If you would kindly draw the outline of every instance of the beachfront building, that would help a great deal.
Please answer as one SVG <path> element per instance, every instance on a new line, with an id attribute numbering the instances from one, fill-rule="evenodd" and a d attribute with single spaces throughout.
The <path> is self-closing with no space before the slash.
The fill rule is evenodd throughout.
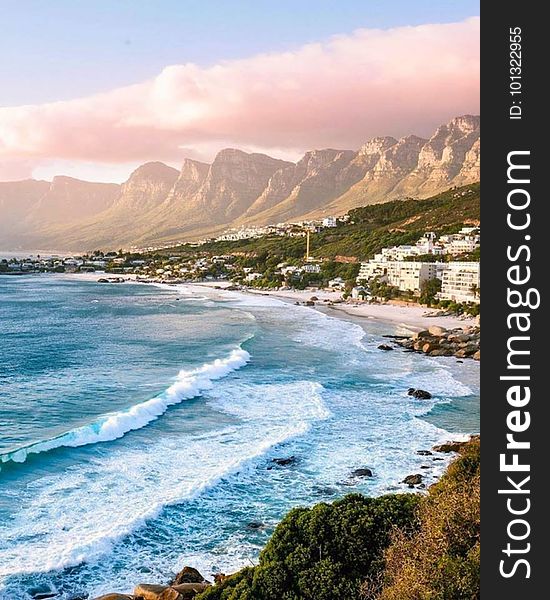
<path id="1" fill-rule="evenodd" d="M 441 299 L 451 300 L 457 302 L 480 302 L 480 262 L 451 262 L 446 263 L 441 275 L 442 286 L 438 296 Z"/>
<path id="2" fill-rule="evenodd" d="M 344 279 L 340 277 L 336 277 L 328 282 L 328 287 L 334 289 L 344 289 L 345 285 L 345 281 Z"/>
<path id="3" fill-rule="evenodd" d="M 367 282 L 376 277 L 381 281 L 405 291 L 420 291 L 423 282 L 437 277 L 440 272 L 442 267 L 442 263 L 423 262 L 411 261 L 402 261 L 380 260 L 373 259 L 361 265 L 357 280 Z"/>
<path id="4" fill-rule="evenodd" d="M 351 297 L 354 299 L 365 299 L 369 297 L 370 296 L 370 292 L 363 286 L 359 285 L 352 288 L 351 293 Z"/>

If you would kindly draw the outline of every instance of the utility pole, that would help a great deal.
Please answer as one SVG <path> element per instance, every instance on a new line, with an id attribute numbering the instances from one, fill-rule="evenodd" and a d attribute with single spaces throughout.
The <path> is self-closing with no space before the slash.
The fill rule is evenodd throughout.
<path id="1" fill-rule="evenodd" d="M 306 255 L 305 257 L 306 261 L 309 261 L 310 253 L 310 231 L 308 230 L 306 234 Z"/>

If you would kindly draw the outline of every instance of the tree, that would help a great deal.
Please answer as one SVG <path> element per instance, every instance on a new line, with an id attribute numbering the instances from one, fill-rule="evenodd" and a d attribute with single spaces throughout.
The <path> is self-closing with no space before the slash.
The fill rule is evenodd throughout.
<path id="1" fill-rule="evenodd" d="M 470 286 L 469 291 L 473 294 L 474 298 L 477 298 L 478 297 L 480 293 L 480 289 L 478 285 L 474 283 Z"/>
<path id="2" fill-rule="evenodd" d="M 420 301 L 425 304 L 429 305 L 435 300 L 437 293 L 441 291 L 441 287 L 442 283 L 440 279 L 436 278 L 433 278 L 426 280 L 421 283 L 421 290 Z"/>

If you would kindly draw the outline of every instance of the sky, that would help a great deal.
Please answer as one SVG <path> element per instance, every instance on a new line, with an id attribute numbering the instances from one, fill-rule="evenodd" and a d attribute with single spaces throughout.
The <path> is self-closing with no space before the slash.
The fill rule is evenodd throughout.
<path id="1" fill-rule="evenodd" d="M 219 149 L 229 146 L 295 160 L 307 149 L 330 146 L 355 149 L 374 135 L 429 135 L 436 126 L 455 115 L 479 111 L 479 3 L 468 0 L 348 0 L 341 2 L 322 0 L 201 0 L 0 0 L 0 121 L 0 181 L 34 177 L 47 179 L 61 173 L 92 180 L 123 181 L 137 164 L 158 159 L 178 167 L 185 156 L 210 162 Z"/>

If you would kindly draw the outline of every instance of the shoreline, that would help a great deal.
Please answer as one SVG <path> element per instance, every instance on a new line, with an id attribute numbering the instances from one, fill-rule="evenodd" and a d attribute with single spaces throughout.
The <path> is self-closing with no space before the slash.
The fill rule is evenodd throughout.
<path id="1" fill-rule="evenodd" d="M 322 290 L 317 291 L 305 290 L 294 290 L 269 292 L 249 288 L 236 291 L 245 295 L 264 296 L 277 299 L 287 303 L 293 303 L 300 302 L 301 305 L 315 297 L 319 299 L 307 308 L 312 308 L 329 315 L 337 313 L 339 318 L 357 323 L 371 321 L 383 324 L 390 324 L 406 333 L 412 334 L 426 329 L 432 326 L 439 326 L 449 329 L 472 326 L 476 323 L 474 317 L 440 316 L 428 316 L 434 310 L 416 305 L 399 305 L 390 303 L 382 304 L 373 304 L 346 302 L 331 304 L 341 298 L 341 292 Z M 222 291 L 232 284 L 221 282 L 198 282 L 182 285 L 189 285 Z"/>

